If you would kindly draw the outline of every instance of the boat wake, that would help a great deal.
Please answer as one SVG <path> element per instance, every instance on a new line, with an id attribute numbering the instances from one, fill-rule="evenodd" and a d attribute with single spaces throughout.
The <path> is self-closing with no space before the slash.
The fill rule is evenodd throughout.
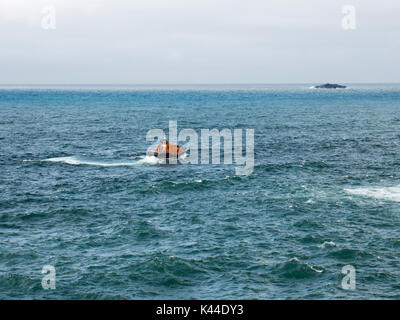
<path id="1" fill-rule="evenodd" d="M 393 187 L 365 187 L 350 189 L 345 189 L 346 192 L 355 195 L 380 199 L 393 201 L 400 202 L 400 186 L 397 186 Z"/>
<path id="2" fill-rule="evenodd" d="M 75 156 L 59 157 L 50 158 L 38 161 L 44 162 L 63 163 L 71 165 L 84 165 L 106 167 L 110 167 L 133 166 L 138 166 L 146 164 L 151 165 L 165 164 L 165 160 L 152 156 L 142 156 L 139 160 L 125 161 L 104 161 L 88 159 L 80 158 Z M 22 160 L 25 162 L 32 162 L 36 160 Z"/>
<path id="3" fill-rule="evenodd" d="M 71 165 L 84 165 L 95 166 L 108 167 L 131 166 L 135 166 L 145 164 L 145 163 L 150 164 L 156 164 L 151 158 L 155 158 L 146 156 L 139 160 L 131 161 L 103 161 L 87 159 L 79 158 L 75 156 L 69 156 L 67 157 L 60 157 L 50 158 L 42 160 L 38 160 L 39 161 L 44 162 L 63 163 Z M 32 162 L 37 161 L 35 160 L 24 160 L 24 162 Z"/>

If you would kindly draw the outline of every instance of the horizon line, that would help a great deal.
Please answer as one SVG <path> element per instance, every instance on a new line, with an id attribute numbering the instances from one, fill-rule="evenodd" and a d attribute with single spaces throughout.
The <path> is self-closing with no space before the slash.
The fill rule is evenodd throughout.
<path id="1" fill-rule="evenodd" d="M 327 83 L 358 84 L 400 84 L 400 82 L 264 82 L 258 82 L 228 83 L 224 83 L 219 83 L 0 83 L 0 86 L 95 86 L 122 86 L 120 85 L 129 86 L 166 86 L 171 85 L 176 86 L 203 85 L 299 85 L 322 84 Z"/>

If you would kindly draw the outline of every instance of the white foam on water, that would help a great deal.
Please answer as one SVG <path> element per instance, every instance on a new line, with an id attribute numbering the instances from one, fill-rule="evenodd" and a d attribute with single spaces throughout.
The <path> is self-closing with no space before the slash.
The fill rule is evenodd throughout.
<path id="1" fill-rule="evenodd" d="M 322 248 L 323 249 L 327 247 L 334 247 L 336 246 L 335 242 L 331 241 L 326 241 L 324 242 L 320 245 L 316 246 L 319 248 Z"/>
<path id="2" fill-rule="evenodd" d="M 147 155 L 137 162 L 142 163 L 146 163 L 152 165 L 162 164 L 166 164 L 167 163 L 165 159 L 164 158 L 160 158 L 153 156 L 149 156 Z M 187 158 L 187 153 L 185 153 L 179 156 L 179 160 L 182 160 Z M 176 163 L 179 164 L 179 161 Z"/>
<path id="3" fill-rule="evenodd" d="M 140 160 L 138 161 L 116 162 L 109 162 L 86 160 L 81 160 L 74 156 L 70 156 L 68 157 L 61 157 L 51 158 L 43 160 L 41 161 L 51 162 L 64 163 L 72 165 L 88 165 L 106 167 L 131 166 L 136 166 L 146 162 L 145 159 Z"/>
<path id="4" fill-rule="evenodd" d="M 140 160 L 130 161 L 101 161 L 97 160 L 81 159 L 75 156 L 59 157 L 50 158 L 42 160 L 23 160 L 23 162 L 31 162 L 38 161 L 59 163 L 63 163 L 73 165 L 86 165 L 106 167 L 134 166 L 146 164 L 153 165 L 161 164 L 165 164 L 165 160 L 158 158 L 154 156 L 150 156 L 146 155 L 147 156 L 142 156 Z M 181 157 L 181 158 L 185 159 L 186 154 Z"/>
<path id="5" fill-rule="evenodd" d="M 400 186 L 397 186 L 393 187 L 366 187 L 349 189 L 345 189 L 346 192 L 355 195 L 357 195 L 379 199 L 389 200 L 393 201 L 400 202 Z"/>
<path id="6" fill-rule="evenodd" d="M 144 164 L 144 163 L 152 165 L 154 165 L 162 163 L 163 161 L 154 156 L 145 156 L 140 160 L 137 162 L 140 164 Z"/>

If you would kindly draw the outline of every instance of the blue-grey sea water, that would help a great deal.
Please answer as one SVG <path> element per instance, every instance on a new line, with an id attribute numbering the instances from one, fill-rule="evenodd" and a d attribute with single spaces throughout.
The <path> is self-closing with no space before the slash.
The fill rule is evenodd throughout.
<path id="1" fill-rule="evenodd" d="M 0 88 L 0 299 L 345 299 L 400 298 L 400 85 L 351 85 L 346 89 L 310 89 L 310 85 L 162 86 L 4 86 Z M 168 120 L 177 120 L 178 129 L 191 128 L 200 133 L 200 129 L 254 129 L 255 165 L 252 174 L 243 177 L 235 174 L 235 164 L 171 165 L 154 165 L 142 159 L 151 143 L 146 141 L 146 131 L 155 128 L 168 129 Z M 50 264 L 56 269 L 56 290 L 44 290 L 42 286 L 42 267 Z M 342 287 L 342 267 L 352 265 L 356 271 L 356 288 L 352 291 Z"/>

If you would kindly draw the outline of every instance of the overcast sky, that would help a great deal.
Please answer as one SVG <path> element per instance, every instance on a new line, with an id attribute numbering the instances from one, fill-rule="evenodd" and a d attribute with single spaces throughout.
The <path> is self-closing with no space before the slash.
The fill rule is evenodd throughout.
<path id="1" fill-rule="evenodd" d="M 302 83 L 341 82 L 400 82 L 400 0 L 325 0 L 98 0 L 0 0 L 0 83 L 64 84 L 71 83 L 133 83 Z M 352 5 L 356 10 L 356 29 L 345 30 L 342 26 L 343 5 Z M 53 5 L 56 10 L 56 29 L 43 29 L 42 21 L 46 14 L 41 11 L 46 5 Z"/>

